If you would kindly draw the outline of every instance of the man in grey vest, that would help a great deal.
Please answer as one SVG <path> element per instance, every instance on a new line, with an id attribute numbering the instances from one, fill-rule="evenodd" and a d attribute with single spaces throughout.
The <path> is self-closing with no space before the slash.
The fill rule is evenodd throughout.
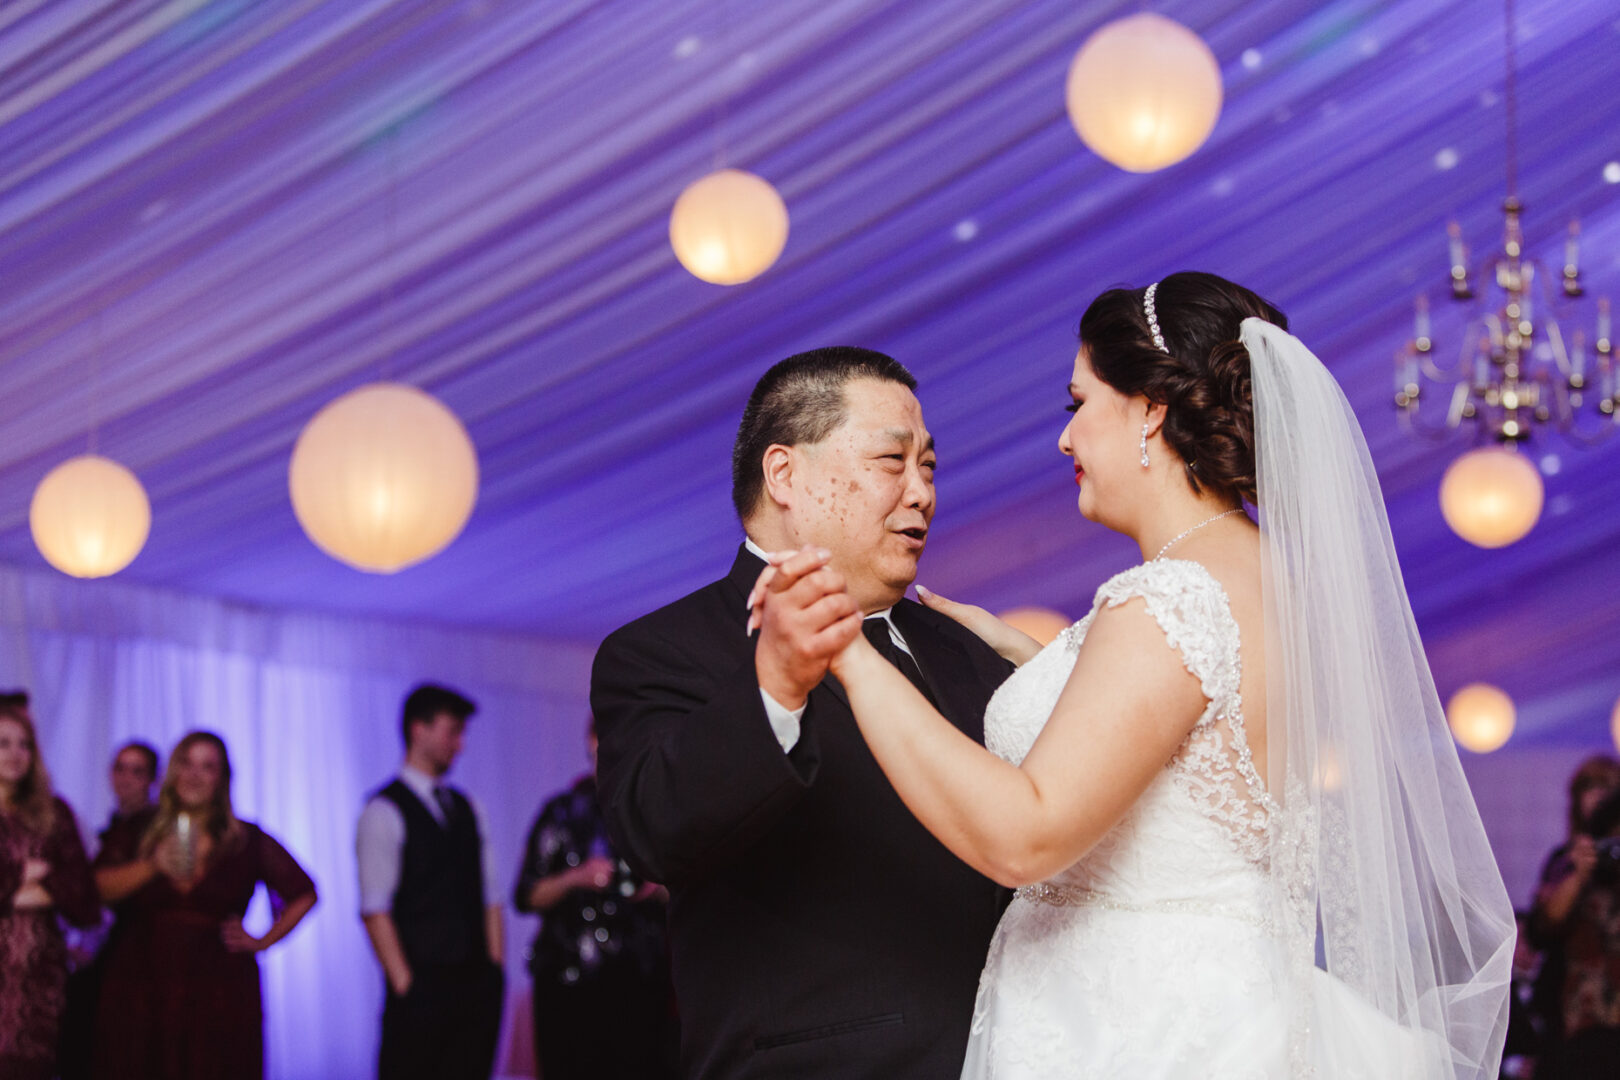
<path id="1" fill-rule="evenodd" d="M 462 750 L 465 725 L 477 706 L 452 689 L 426 684 L 413 689 L 404 703 L 402 725 L 406 754 L 397 778 L 370 797 L 359 819 L 356 838 L 362 917 L 387 983 L 378 1071 L 379 1080 L 489 1080 L 502 1016 L 504 942 L 500 893 L 482 811 L 466 794 L 442 782 Z"/>

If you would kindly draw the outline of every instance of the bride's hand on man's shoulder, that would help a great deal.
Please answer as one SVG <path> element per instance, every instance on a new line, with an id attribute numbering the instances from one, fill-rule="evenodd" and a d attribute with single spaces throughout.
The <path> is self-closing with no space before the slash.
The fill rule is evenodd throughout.
<path id="1" fill-rule="evenodd" d="M 1042 646 L 1035 639 L 1006 623 L 982 607 L 956 602 L 918 585 L 917 592 L 920 600 L 926 607 L 949 617 L 971 631 L 1004 658 L 1019 667 L 1040 652 Z"/>

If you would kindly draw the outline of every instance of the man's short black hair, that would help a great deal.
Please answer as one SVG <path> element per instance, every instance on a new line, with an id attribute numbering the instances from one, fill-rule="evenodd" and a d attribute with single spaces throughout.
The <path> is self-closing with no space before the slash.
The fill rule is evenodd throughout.
<path id="1" fill-rule="evenodd" d="M 115 755 L 115 759 L 127 751 L 135 751 L 143 760 L 149 775 L 155 779 L 158 772 L 160 760 L 158 753 L 152 745 L 142 740 L 133 740 L 122 745 Z"/>
<path id="2" fill-rule="evenodd" d="M 819 443 L 844 422 L 848 411 L 843 386 L 851 380 L 864 378 L 897 383 L 915 391 L 918 381 L 904 366 L 885 354 L 860 347 L 832 346 L 797 354 L 775 364 L 755 384 L 738 429 L 732 457 L 732 501 L 739 518 L 746 523 L 758 507 L 764 492 L 763 455 L 771 445 L 790 446 Z"/>
<path id="3" fill-rule="evenodd" d="M 477 706 L 472 700 L 457 692 L 441 685 L 425 683 L 414 688 L 405 699 L 402 714 L 402 733 L 407 749 L 410 744 L 410 727 L 417 723 L 431 723 L 440 713 L 447 713 L 464 722 L 477 711 Z"/>

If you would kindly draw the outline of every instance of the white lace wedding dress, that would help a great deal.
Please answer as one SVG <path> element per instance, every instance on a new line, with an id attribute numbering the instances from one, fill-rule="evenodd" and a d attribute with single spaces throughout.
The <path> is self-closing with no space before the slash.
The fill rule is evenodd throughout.
<path id="1" fill-rule="evenodd" d="M 1283 949 L 1270 924 L 1267 859 L 1272 803 L 1251 755 L 1242 722 L 1240 632 L 1223 588 L 1199 563 L 1159 559 L 1119 574 L 1099 588 L 1092 612 L 1017 671 L 995 694 L 985 714 L 986 744 L 1000 757 L 1019 765 L 1043 728 L 1073 668 L 1078 650 L 1097 611 L 1141 598 L 1207 696 L 1209 705 L 1176 755 L 1122 820 L 1079 862 L 1047 881 L 1018 890 L 994 937 L 979 988 L 963 1080 L 1080 1080 L 1084 1078 L 1271 1080 L 1315 1071 L 1316 1076 L 1390 1078 L 1425 1076 L 1411 1037 L 1324 973 L 1317 971 L 1308 1066 L 1286 1043 Z"/>

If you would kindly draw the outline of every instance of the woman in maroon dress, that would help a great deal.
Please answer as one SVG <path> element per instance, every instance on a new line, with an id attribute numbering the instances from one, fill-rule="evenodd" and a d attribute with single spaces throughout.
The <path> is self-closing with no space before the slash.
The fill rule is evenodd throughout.
<path id="1" fill-rule="evenodd" d="M 67 804 L 52 794 L 49 777 L 38 751 L 33 724 L 25 712 L 10 707 L 0 711 L 0 1075 L 10 1080 L 46 1080 L 56 1074 L 58 1031 L 66 997 L 67 953 L 58 917 L 80 927 L 98 923 L 101 913 L 75 817 Z"/>
<path id="2" fill-rule="evenodd" d="M 263 1023 L 257 954 L 279 941 L 314 907 L 317 894 L 310 878 L 280 844 L 253 824 L 238 820 L 231 811 L 229 758 L 223 740 L 208 732 L 191 732 L 174 749 L 156 807 L 120 823 L 109 833 L 96 862 L 96 879 L 104 899 L 118 910 L 117 928 L 107 947 L 95 1047 L 95 1075 L 110 1080 L 252 1080 L 263 1076 Z M 259 882 L 269 890 L 275 922 L 261 938 L 245 932 L 241 920 Z"/>

